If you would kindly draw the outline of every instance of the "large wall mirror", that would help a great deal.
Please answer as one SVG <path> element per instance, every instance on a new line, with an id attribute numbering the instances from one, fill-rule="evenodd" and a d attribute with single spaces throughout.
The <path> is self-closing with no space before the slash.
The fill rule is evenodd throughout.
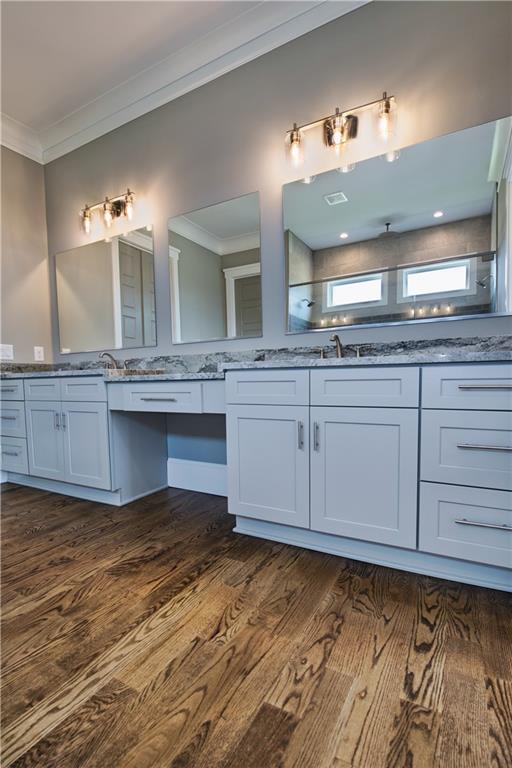
<path id="1" fill-rule="evenodd" d="M 253 193 L 172 218 L 168 221 L 171 286 L 172 330 L 174 343 L 181 343 L 229 338 L 262 336 L 260 260 L 260 218 L 258 193 Z"/>
<path id="2" fill-rule="evenodd" d="M 135 347 L 148 347 L 156 345 L 156 325 L 153 241 L 152 234 L 145 228 L 109 239 L 87 244 L 56 255 L 55 260 L 60 348 L 61 354 Z"/>
<path id="3" fill-rule="evenodd" d="M 434 320 L 442 318 L 510 312 L 511 263 L 510 224 L 511 185 L 503 176 L 512 120 L 508 118 L 404 148 L 401 152 L 374 158 L 286 185 L 283 189 L 284 227 L 288 285 L 288 333 L 354 325 Z"/>

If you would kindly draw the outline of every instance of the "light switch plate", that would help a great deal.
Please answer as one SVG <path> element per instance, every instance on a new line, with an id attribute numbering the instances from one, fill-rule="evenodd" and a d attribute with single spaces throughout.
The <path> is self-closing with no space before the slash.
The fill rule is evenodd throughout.
<path id="1" fill-rule="evenodd" d="M 14 360 L 14 346 L 10 344 L 0 344 L 0 360 Z"/>
<path id="2" fill-rule="evenodd" d="M 44 347 L 40 346 L 34 346 L 34 360 L 39 362 L 44 361 Z"/>

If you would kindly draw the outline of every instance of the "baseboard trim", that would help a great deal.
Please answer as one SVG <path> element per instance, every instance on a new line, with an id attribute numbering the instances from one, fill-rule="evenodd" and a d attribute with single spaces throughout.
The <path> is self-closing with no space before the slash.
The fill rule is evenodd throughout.
<path id="1" fill-rule="evenodd" d="M 8 482 L 8 474 L 6 471 L 0 470 L 0 484 L 2 484 Z"/>
<path id="2" fill-rule="evenodd" d="M 227 466 L 223 464 L 172 458 L 168 458 L 167 469 L 169 486 L 182 489 L 222 496 L 227 496 Z"/>
<path id="3" fill-rule="evenodd" d="M 454 559 L 426 553 L 326 534 L 304 529 L 236 516 L 235 532 L 336 555 L 396 569 L 508 592 L 512 592 L 512 571 L 506 569 Z"/>
<path id="4" fill-rule="evenodd" d="M 116 506 L 122 506 L 125 502 L 121 500 L 121 491 L 109 491 L 82 486 L 49 479 L 34 477 L 32 476 L 8 472 L 8 482 L 69 496 L 84 500 L 108 504 Z"/>

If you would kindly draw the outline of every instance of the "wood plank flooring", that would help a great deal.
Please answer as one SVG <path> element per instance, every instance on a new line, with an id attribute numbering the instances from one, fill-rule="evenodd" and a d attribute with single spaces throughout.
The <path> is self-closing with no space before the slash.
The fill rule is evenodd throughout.
<path id="1" fill-rule="evenodd" d="M 164 768 L 504 768 L 512 765 L 512 603 L 506 594 L 418 576 L 234 534 L 223 498 L 169 489 L 119 509 L 12 485 L 2 486 L 2 666 L 2 766 L 58 768 Z"/>

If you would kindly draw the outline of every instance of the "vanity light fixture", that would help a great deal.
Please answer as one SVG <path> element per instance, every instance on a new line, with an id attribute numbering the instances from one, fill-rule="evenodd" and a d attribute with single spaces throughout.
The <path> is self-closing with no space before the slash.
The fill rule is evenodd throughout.
<path id="1" fill-rule="evenodd" d="M 336 106 L 335 113 L 303 125 L 294 123 L 292 129 L 286 133 L 286 143 L 293 161 L 297 164 L 301 155 L 304 134 L 309 130 L 323 125 L 324 131 L 324 140 L 327 146 L 339 151 L 351 140 L 357 138 L 359 117 L 356 113 L 377 108 L 379 134 L 383 140 L 387 141 L 394 131 L 394 127 L 396 108 L 396 102 L 395 97 L 384 92 L 381 98 L 345 111 Z"/>
<path id="2" fill-rule="evenodd" d="M 134 210 L 134 193 L 128 188 L 124 194 L 116 196 L 112 198 L 105 197 L 103 201 L 90 206 L 87 203 L 80 213 L 83 228 L 86 234 L 90 234 L 93 213 L 97 212 L 101 212 L 106 227 L 110 228 L 114 219 L 123 215 L 131 222 Z"/>

